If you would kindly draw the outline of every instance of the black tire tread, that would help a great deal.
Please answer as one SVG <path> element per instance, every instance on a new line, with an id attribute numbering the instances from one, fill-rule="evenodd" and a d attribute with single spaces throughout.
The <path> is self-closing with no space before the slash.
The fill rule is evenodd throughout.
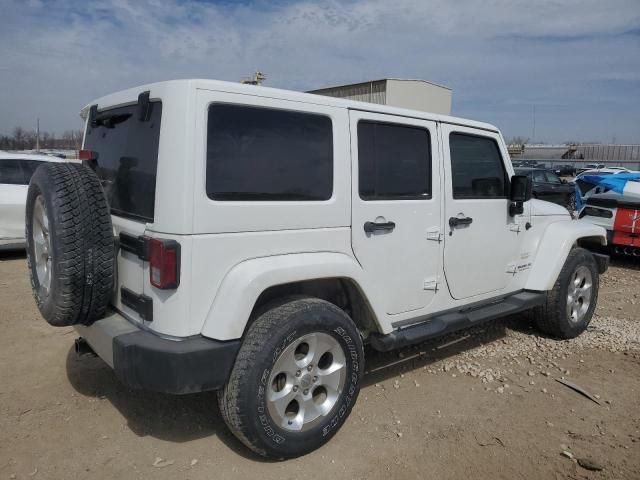
<path id="1" fill-rule="evenodd" d="M 94 172 L 83 164 L 63 163 L 49 163 L 39 167 L 32 179 L 29 198 L 33 201 L 39 192 L 50 199 L 48 215 L 50 219 L 50 235 L 55 265 L 51 281 L 56 291 L 51 308 L 44 309 L 44 299 L 40 299 L 30 253 L 28 257 L 32 285 L 36 301 L 47 321 L 54 326 L 65 326 L 79 324 L 89 324 L 105 315 L 112 295 L 115 261 L 113 234 L 109 208 L 100 181 Z M 27 243 L 32 241 L 27 231 Z M 27 217 L 27 228 L 32 219 Z M 32 251 L 28 244 L 28 252 Z"/>
<path id="2" fill-rule="evenodd" d="M 571 250 L 552 289 L 547 292 L 546 302 L 542 305 L 533 309 L 532 313 L 534 322 L 539 330 L 548 335 L 558 338 L 565 339 L 573 338 L 581 332 L 570 331 L 566 326 L 567 320 L 566 321 L 565 304 L 566 298 L 564 290 L 566 280 L 575 267 L 575 262 L 579 261 L 587 263 L 592 263 L 595 267 L 595 261 L 591 253 L 585 249 L 577 247 Z M 592 301 L 594 305 L 597 303 L 598 291 L 598 280 L 597 275 L 594 279 L 594 291 Z"/>
<path id="3" fill-rule="evenodd" d="M 319 305 L 333 310 L 340 315 L 346 315 L 341 309 L 327 301 L 316 298 L 295 296 L 274 303 L 253 322 L 247 332 L 237 356 L 233 370 L 224 388 L 217 392 L 220 412 L 226 424 L 233 434 L 246 446 L 261 456 L 271 456 L 262 447 L 247 435 L 247 420 L 241 412 L 250 411 L 247 407 L 247 399 L 241 394 L 243 381 L 249 377 L 248 373 L 254 366 L 254 359 L 259 352 L 263 350 L 266 340 L 272 337 L 273 329 L 295 313 L 308 308 L 313 305 Z"/>

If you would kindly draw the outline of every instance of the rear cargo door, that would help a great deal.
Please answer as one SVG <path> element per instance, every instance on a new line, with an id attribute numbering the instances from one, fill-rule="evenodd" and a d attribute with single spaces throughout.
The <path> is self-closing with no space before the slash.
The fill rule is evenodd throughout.
<path id="1" fill-rule="evenodd" d="M 155 191 L 162 105 L 160 101 L 152 101 L 144 104 L 139 100 L 138 104 L 95 111 L 89 116 L 83 149 L 93 151 L 91 163 L 102 182 L 111 211 L 115 235 L 118 240 L 117 271 L 113 300 L 114 307 L 134 321 L 141 323 L 153 320 L 150 302 L 143 294 L 145 278 L 149 274 L 146 259 L 145 230 L 154 222 Z"/>

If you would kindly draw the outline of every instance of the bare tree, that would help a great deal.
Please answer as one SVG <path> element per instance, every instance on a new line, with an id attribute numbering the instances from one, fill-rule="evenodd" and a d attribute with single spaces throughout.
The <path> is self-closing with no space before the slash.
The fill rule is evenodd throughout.
<path id="1" fill-rule="evenodd" d="M 12 137 L 13 143 L 12 148 L 15 149 L 20 149 L 18 150 L 24 149 L 25 136 L 25 132 L 23 128 L 21 127 L 15 127 L 13 131 L 13 139 Z"/>

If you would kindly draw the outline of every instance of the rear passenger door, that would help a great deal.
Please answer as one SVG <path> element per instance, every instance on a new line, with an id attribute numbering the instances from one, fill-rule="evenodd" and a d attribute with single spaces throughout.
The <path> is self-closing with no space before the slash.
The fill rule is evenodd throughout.
<path id="1" fill-rule="evenodd" d="M 445 222 L 447 229 L 445 237 L 444 270 L 451 295 L 457 300 L 487 294 L 498 295 L 505 292 L 514 275 L 515 261 L 519 251 L 520 216 L 514 217 L 509 216 L 509 179 L 512 173 L 510 166 L 506 161 L 508 153 L 502 148 L 499 133 L 448 124 L 442 124 L 445 179 Z"/>
<path id="2" fill-rule="evenodd" d="M 374 295 L 380 300 L 389 315 L 399 314 L 424 308 L 432 302 L 438 289 L 441 267 L 440 242 L 441 208 L 436 123 L 428 121 L 350 110 L 351 149 L 352 153 L 352 244 L 355 255 L 370 279 Z"/>

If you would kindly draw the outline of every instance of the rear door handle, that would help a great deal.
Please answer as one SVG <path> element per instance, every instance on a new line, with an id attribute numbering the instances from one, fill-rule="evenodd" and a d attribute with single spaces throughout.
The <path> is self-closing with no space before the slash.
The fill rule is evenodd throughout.
<path id="1" fill-rule="evenodd" d="M 474 220 L 470 217 L 450 217 L 449 220 L 449 226 L 452 228 L 463 225 L 470 225 L 473 221 Z"/>
<path id="2" fill-rule="evenodd" d="M 364 223 L 364 231 L 367 233 L 372 233 L 376 231 L 393 231 L 395 227 L 395 223 L 391 221 L 387 222 L 380 222 L 380 223 L 368 221 Z"/>

